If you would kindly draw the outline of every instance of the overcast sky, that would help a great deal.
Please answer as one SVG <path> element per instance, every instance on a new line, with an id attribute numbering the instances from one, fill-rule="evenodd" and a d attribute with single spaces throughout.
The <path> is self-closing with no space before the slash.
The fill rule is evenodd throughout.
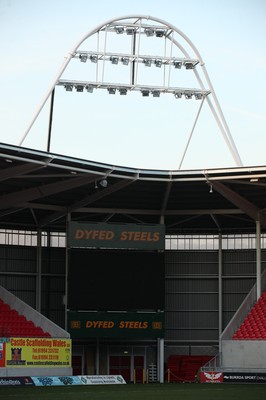
<path id="1" fill-rule="evenodd" d="M 38 107 L 54 79 L 67 54 L 88 32 L 109 20 L 128 15 L 145 15 L 161 19 L 173 25 L 186 35 L 196 47 L 203 60 L 241 159 L 243 166 L 254 166 L 265 165 L 266 133 L 266 0 L 163 0 L 0 0 L 0 48 L 1 52 L 0 75 L 0 142 L 19 145 Z M 101 89 L 94 94 L 69 92 L 58 86 L 55 93 L 54 112 L 50 152 L 110 164 L 149 169 L 179 169 L 199 169 L 237 166 L 215 121 L 205 100 L 188 148 L 185 152 L 200 102 L 196 100 L 176 99 L 167 93 L 158 98 L 143 98 L 140 93 L 130 93 L 126 96 L 121 96 L 117 93 L 113 96 Z M 50 103 L 48 101 L 33 126 L 23 141 L 22 146 L 46 151 Z M 75 78 L 75 70 L 69 65 L 65 76 Z M 120 66 L 113 66 L 111 79 L 117 77 Z M 153 66 L 144 71 L 152 77 L 157 69 Z M 181 71 L 177 78 L 178 86 L 183 87 Z M 158 53 L 161 45 L 158 41 Z"/>

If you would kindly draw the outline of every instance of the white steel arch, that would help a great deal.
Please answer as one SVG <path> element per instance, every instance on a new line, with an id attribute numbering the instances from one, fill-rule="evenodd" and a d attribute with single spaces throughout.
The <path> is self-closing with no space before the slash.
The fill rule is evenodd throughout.
<path id="1" fill-rule="evenodd" d="M 170 23 L 155 17 L 143 15 L 128 15 L 108 20 L 92 29 L 81 38 L 66 56 L 64 61 L 37 109 L 19 144 L 22 145 L 45 104 L 57 85 L 72 89 L 74 87 L 81 90 L 105 89 L 112 90 L 126 91 L 138 90 L 144 95 L 151 93 L 158 98 L 161 93 L 171 93 L 177 98 L 183 97 L 200 99 L 201 103 L 190 133 L 188 141 L 179 165 L 181 167 L 205 99 L 206 99 L 212 113 L 236 165 L 242 167 L 242 162 L 209 77 L 203 60 L 198 50 L 191 40 L 180 30 Z M 93 62 L 103 62 L 101 78 L 97 72 L 96 79 L 92 81 L 65 80 L 61 78 L 73 58 L 85 62 L 89 59 Z M 104 67 L 107 60 L 115 63 L 126 61 L 131 65 L 130 81 L 126 83 L 112 83 L 104 81 Z M 140 62 L 149 66 L 153 63 L 160 67 L 168 68 L 168 77 L 164 70 L 164 81 L 162 86 L 138 84 L 138 71 Z M 164 38 L 165 42 L 169 41 L 169 54 L 165 53 L 161 56 L 140 53 L 140 40 L 143 35 Z M 200 88 L 172 86 L 170 81 L 171 69 L 179 68 L 192 69 Z M 107 47 L 107 36 L 111 33 L 129 35 L 132 42 L 130 53 L 108 52 Z M 92 50 L 80 50 L 81 45 L 97 33 L 97 48 Z M 98 47 L 99 34 L 104 34 L 104 47 L 101 51 Z M 174 49 L 178 49 L 182 56 L 176 57 Z M 202 77 L 197 67 L 199 66 L 202 72 Z"/>

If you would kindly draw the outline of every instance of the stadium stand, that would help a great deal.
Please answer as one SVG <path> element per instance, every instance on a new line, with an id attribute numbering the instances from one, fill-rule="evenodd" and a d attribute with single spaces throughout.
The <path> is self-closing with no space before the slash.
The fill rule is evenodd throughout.
<path id="1" fill-rule="evenodd" d="M 232 340 L 266 340 L 266 292 L 265 290 L 259 299 L 252 308 L 249 313 L 240 326 L 233 335 Z"/>
<path id="2" fill-rule="evenodd" d="M 13 309 L 6 303 L 0 298 L 0 336 L 3 337 L 52 337 L 48 332 L 44 332 L 40 326 L 36 326 L 31 320 L 27 320 L 24 315 L 19 314 L 17 310 Z"/>

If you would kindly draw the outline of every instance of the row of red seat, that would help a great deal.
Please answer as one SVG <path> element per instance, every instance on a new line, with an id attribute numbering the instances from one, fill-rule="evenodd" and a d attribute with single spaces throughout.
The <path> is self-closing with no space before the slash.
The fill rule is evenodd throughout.
<path id="1" fill-rule="evenodd" d="M 31 320 L 27 320 L 24 315 L 19 314 L 17 310 L 13 309 L 6 303 L 0 298 L 0 337 L 49 337 L 51 336 L 48 332 L 44 332 L 40 326 L 35 326 Z"/>
<path id="2" fill-rule="evenodd" d="M 266 340 L 266 291 L 264 291 L 260 298 L 255 304 L 243 322 L 234 334 L 232 338 L 235 340 Z"/>
<path id="3" fill-rule="evenodd" d="M 198 372 L 200 368 L 213 358 L 213 356 L 205 356 L 173 355 L 169 355 L 167 363 L 167 369 L 169 374 L 169 378 L 170 382 L 196 382 Z"/>

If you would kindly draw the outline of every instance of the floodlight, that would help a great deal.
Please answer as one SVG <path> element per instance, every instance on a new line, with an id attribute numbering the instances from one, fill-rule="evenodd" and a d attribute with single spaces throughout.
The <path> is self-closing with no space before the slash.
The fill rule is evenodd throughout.
<path id="1" fill-rule="evenodd" d="M 148 97 L 149 95 L 149 90 L 145 90 L 145 89 L 140 92 L 142 92 L 142 96 L 144 97 Z"/>
<path id="2" fill-rule="evenodd" d="M 160 91 L 158 90 L 154 90 L 152 91 L 153 97 L 160 97 Z"/>
<path id="3" fill-rule="evenodd" d="M 64 86 L 67 92 L 68 91 L 72 91 L 73 89 L 73 85 L 69 84 L 65 84 Z"/>
<path id="4" fill-rule="evenodd" d="M 85 63 L 87 61 L 88 57 L 88 55 L 86 54 L 81 54 L 79 55 L 80 61 Z"/>
<path id="5" fill-rule="evenodd" d="M 128 65 L 129 63 L 129 57 L 122 57 L 121 60 L 123 65 Z"/>
<path id="6" fill-rule="evenodd" d="M 174 61 L 173 64 L 176 69 L 181 69 L 182 66 L 182 62 L 180 61 Z"/>
<path id="7" fill-rule="evenodd" d="M 94 88 L 93 86 L 89 85 L 90 86 L 86 86 L 86 88 L 87 92 L 92 93 Z"/>
<path id="8" fill-rule="evenodd" d="M 143 62 L 145 65 L 145 66 L 150 67 L 152 62 L 152 60 L 150 59 L 144 59 Z"/>
<path id="9" fill-rule="evenodd" d="M 203 94 L 201 93 L 194 93 L 195 99 L 197 100 L 201 100 L 203 98 Z"/>
<path id="10" fill-rule="evenodd" d="M 179 98 L 178 99 L 182 97 L 182 93 L 180 92 L 175 92 L 174 94 L 175 98 Z"/>
<path id="11" fill-rule="evenodd" d="M 165 31 L 163 30 L 158 29 L 157 31 L 156 29 L 156 37 L 163 37 L 165 33 Z"/>
<path id="12" fill-rule="evenodd" d="M 120 27 L 115 27 L 115 30 L 117 34 L 121 34 L 124 33 L 124 29 L 121 25 Z"/>
<path id="13" fill-rule="evenodd" d="M 136 31 L 136 29 L 134 28 L 127 28 L 126 31 L 127 35 L 133 35 Z"/>
<path id="14" fill-rule="evenodd" d="M 185 92 L 185 98 L 188 99 L 192 99 L 192 93 L 190 92 Z"/>
<path id="15" fill-rule="evenodd" d="M 107 89 L 110 95 L 111 94 L 115 94 L 116 92 L 116 88 L 107 88 Z"/>
<path id="16" fill-rule="evenodd" d="M 191 62 L 185 62 L 185 65 L 186 69 L 193 69 L 194 67 L 193 63 Z"/>
<path id="17" fill-rule="evenodd" d="M 119 89 L 120 95 L 127 95 L 127 89 L 125 88 L 121 88 Z"/>
<path id="18" fill-rule="evenodd" d="M 155 34 L 155 30 L 152 28 L 145 28 L 144 33 L 145 31 L 146 36 L 149 37 L 153 36 Z"/>
<path id="19" fill-rule="evenodd" d="M 77 92 L 83 92 L 84 88 L 84 86 L 80 85 L 76 85 L 75 87 Z"/>
<path id="20" fill-rule="evenodd" d="M 116 56 L 112 56 L 111 55 L 110 60 L 112 63 L 113 64 L 118 64 L 119 58 Z"/>
<path id="21" fill-rule="evenodd" d="M 91 55 L 90 58 L 91 62 L 96 63 L 97 63 L 98 59 L 97 55 Z"/>
<path id="22" fill-rule="evenodd" d="M 155 59 L 154 63 L 156 67 L 157 67 L 161 68 L 162 64 L 162 60 L 160 59 Z"/>

